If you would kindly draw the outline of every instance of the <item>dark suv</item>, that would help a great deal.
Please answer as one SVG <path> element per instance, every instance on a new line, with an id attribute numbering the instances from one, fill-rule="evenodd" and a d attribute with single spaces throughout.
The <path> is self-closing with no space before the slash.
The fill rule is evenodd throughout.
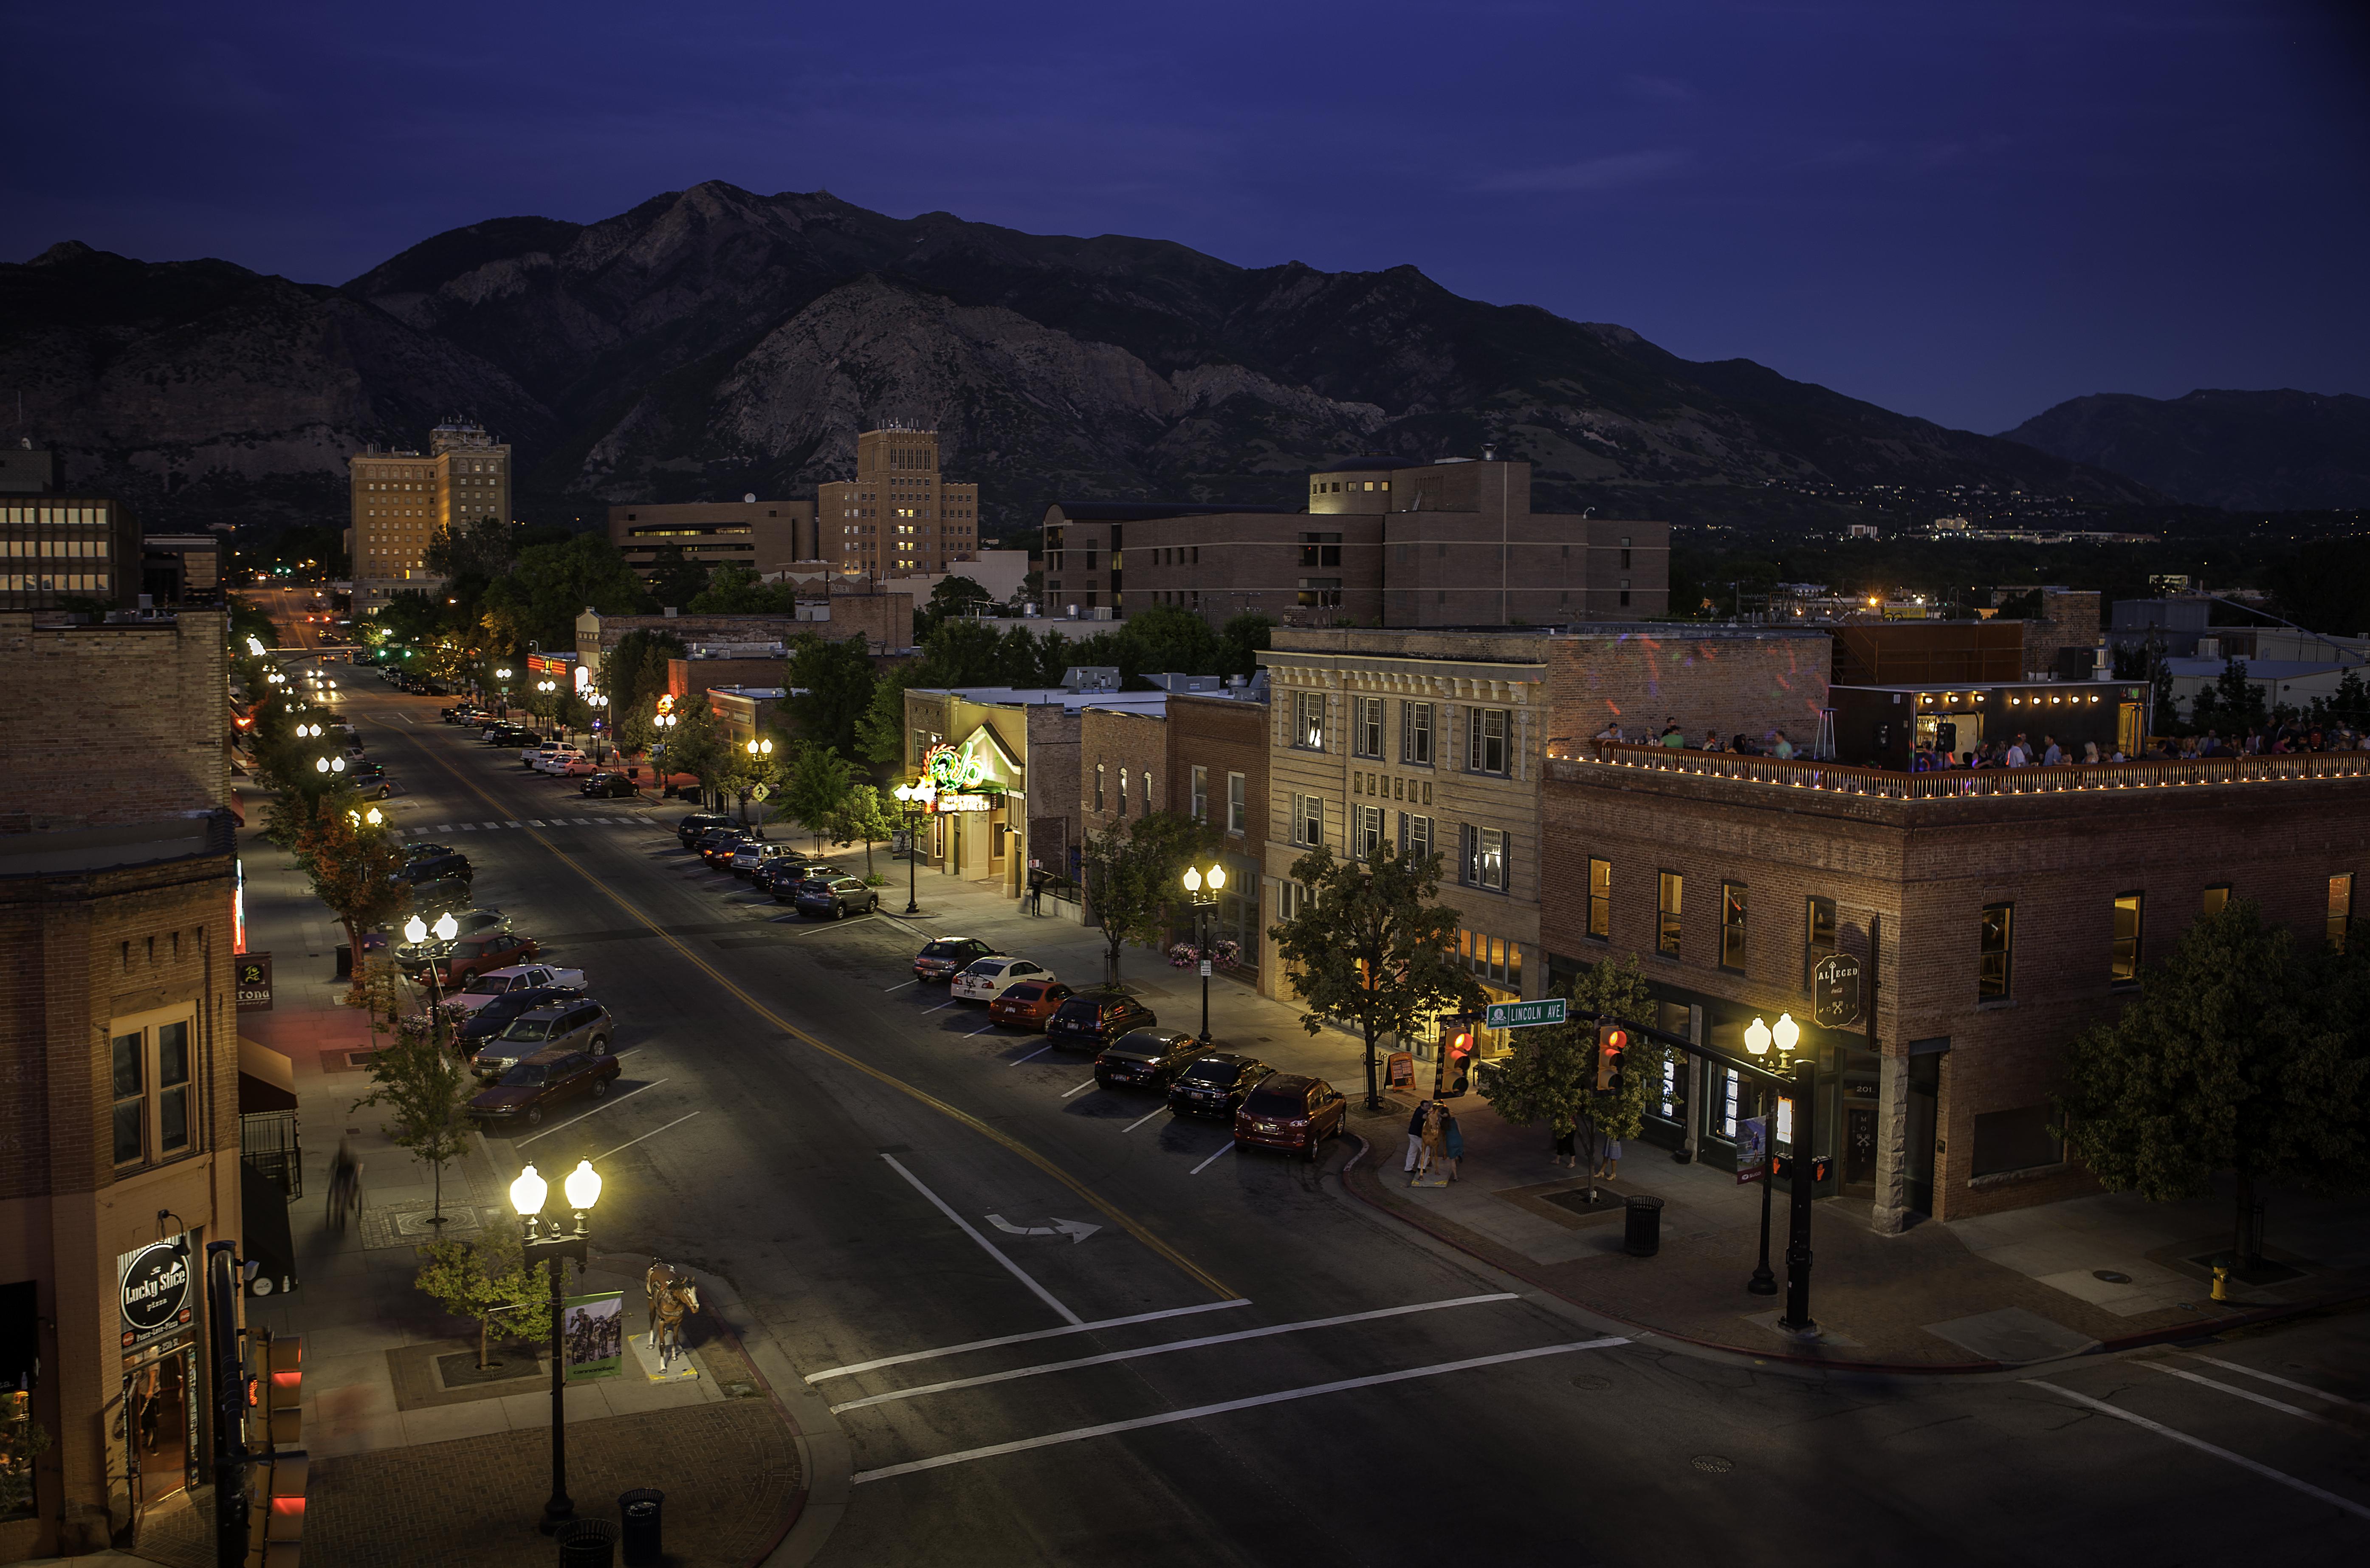
<path id="1" fill-rule="evenodd" d="M 693 847 L 703 833 L 712 829 L 738 826 L 733 818 L 725 815 L 711 813 L 693 813 L 681 818 L 675 826 L 680 843 L 686 848 Z"/>
<path id="2" fill-rule="evenodd" d="M 1073 996 L 1057 1009 L 1046 1023 L 1045 1032 L 1050 1043 L 1101 1050 L 1110 1047 L 1130 1031 L 1156 1027 L 1157 1020 L 1153 1011 L 1131 997 L 1109 992 L 1087 992 Z"/>
<path id="3" fill-rule="evenodd" d="M 1273 1069 L 1256 1059 L 1231 1053 L 1214 1052 L 1202 1055 L 1185 1068 L 1170 1086 L 1168 1101 L 1172 1111 L 1179 1114 L 1211 1116 L 1233 1121 L 1254 1089 L 1272 1075 Z"/>
<path id="4" fill-rule="evenodd" d="M 524 1059 L 555 1048 L 605 1054 L 614 1030 L 610 1014 L 598 1001 L 591 1000 L 547 1007 L 518 1015 L 494 1038 L 486 1042 L 471 1058 L 471 1068 L 482 1080 L 496 1078 Z"/>
<path id="5" fill-rule="evenodd" d="M 1347 1109 L 1347 1100 L 1324 1079 L 1289 1073 L 1273 1073 L 1261 1081 L 1244 1101 L 1235 1118 L 1234 1138 L 1237 1145 L 1277 1148 L 1299 1154 L 1312 1161 L 1317 1160 L 1324 1139 L 1341 1132 Z"/>
<path id="6" fill-rule="evenodd" d="M 473 868 L 466 857 L 456 852 L 449 852 L 440 855 L 426 855 L 409 860 L 400 870 L 388 873 L 391 881 L 416 886 L 435 881 L 453 879 L 467 881 L 473 877 Z"/>
<path id="7" fill-rule="evenodd" d="M 1202 1054 L 1198 1040 L 1190 1033 L 1172 1030 L 1141 1029 L 1131 1032 L 1097 1055 L 1094 1066 L 1097 1084 L 1105 1089 L 1124 1085 L 1163 1090 Z"/>
<path id="8" fill-rule="evenodd" d="M 535 1011 L 568 1006 L 585 997 L 583 987 L 549 986 L 526 987 L 490 997 L 459 1020 L 455 1035 L 458 1044 L 471 1054 L 501 1032 L 519 1017 Z"/>

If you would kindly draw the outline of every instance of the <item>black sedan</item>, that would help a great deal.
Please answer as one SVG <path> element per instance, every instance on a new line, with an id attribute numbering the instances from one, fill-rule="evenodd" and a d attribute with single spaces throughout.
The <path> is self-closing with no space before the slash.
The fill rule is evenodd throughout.
<path id="1" fill-rule="evenodd" d="M 1101 1050 L 1109 1048 L 1130 1031 L 1156 1027 L 1156 1015 L 1140 1002 L 1123 994 L 1099 991 L 1077 993 L 1061 1005 L 1047 1021 L 1045 1031 L 1049 1043 Z"/>
<path id="2" fill-rule="evenodd" d="M 1141 1029 L 1131 1032 L 1097 1055 L 1094 1066 L 1097 1084 L 1105 1089 L 1124 1086 L 1166 1090 L 1177 1076 L 1202 1055 L 1201 1044 L 1192 1034 L 1174 1030 Z"/>
<path id="3" fill-rule="evenodd" d="M 835 920 L 852 912 L 876 913 L 880 901 L 878 893 L 855 877 L 846 875 L 809 876 L 798 883 L 791 902 L 801 914 L 821 915 Z"/>
<path id="4" fill-rule="evenodd" d="M 581 794 L 586 797 L 604 799 L 629 798 L 639 793 L 634 781 L 622 773 L 604 771 L 596 773 L 586 779 L 581 788 Z"/>
<path id="5" fill-rule="evenodd" d="M 1258 1059 L 1231 1053 L 1214 1052 L 1202 1055 L 1187 1066 L 1170 1086 L 1167 1102 L 1177 1114 L 1210 1116 L 1232 1122 L 1251 1092 L 1274 1071 Z"/>

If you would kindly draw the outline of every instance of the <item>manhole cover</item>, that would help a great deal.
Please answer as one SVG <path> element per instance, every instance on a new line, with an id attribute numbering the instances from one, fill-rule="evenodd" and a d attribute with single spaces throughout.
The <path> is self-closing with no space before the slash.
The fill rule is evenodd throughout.
<path id="1" fill-rule="evenodd" d="M 1733 1469 L 1732 1461 L 1723 1456 L 1710 1455 L 1699 1455 L 1693 1458 L 1692 1464 L 1697 1470 L 1708 1473 L 1727 1473 Z"/>
<path id="2" fill-rule="evenodd" d="M 1585 1374 L 1572 1376 L 1570 1380 L 1571 1387 L 1585 1391 L 1602 1391 L 1609 1389 L 1611 1385 L 1609 1379 L 1600 1376 Z"/>
<path id="3" fill-rule="evenodd" d="M 2102 1269 L 2093 1271 L 2093 1277 L 2108 1284 L 2122 1285 L 2131 1283 L 2131 1276 L 2119 1271 Z"/>

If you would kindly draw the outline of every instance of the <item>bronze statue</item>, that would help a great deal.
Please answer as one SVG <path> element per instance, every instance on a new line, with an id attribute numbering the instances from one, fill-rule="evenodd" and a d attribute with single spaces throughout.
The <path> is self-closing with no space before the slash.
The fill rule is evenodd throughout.
<path id="1" fill-rule="evenodd" d="M 662 1261 L 654 1261 L 645 1276 L 650 1327 L 649 1345 L 658 1353 L 662 1374 L 665 1372 L 674 1355 L 688 1354 L 684 1340 L 685 1319 L 700 1310 L 694 1275 Z"/>

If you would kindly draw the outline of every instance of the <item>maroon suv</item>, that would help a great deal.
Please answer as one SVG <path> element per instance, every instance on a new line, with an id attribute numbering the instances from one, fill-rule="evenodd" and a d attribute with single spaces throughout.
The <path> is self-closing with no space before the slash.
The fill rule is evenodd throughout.
<path id="1" fill-rule="evenodd" d="M 1278 1072 L 1266 1078 L 1249 1093 L 1235 1114 L 1233 1130 L 1236 1146 L 1276 1148 L 1296 1153 L 1314 1162 L 1324 1139 L 1340 1133 L 1346 1115 L 1347 1100 L 1324 1079 Z"/>

